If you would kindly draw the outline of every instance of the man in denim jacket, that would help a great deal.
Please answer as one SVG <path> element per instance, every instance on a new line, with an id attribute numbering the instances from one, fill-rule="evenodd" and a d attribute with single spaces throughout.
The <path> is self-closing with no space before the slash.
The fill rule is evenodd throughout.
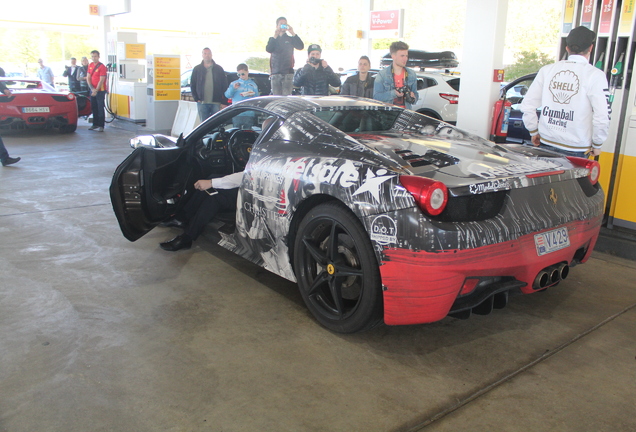
<path id="1" fill-rule="evenodd" d="M 414 70 L 406 67 L 409 46 L 405 42 L 397 41 L 391 44 L 390 48 L 390 52 L 393 63 L 380 71 L 375 78 L 373 98 L 380 101 L 404 107 L 410 109 L 413 103 L 417 102 L 419 95 L 417 91 L 417 77 Z M 403 93 L 397 90 L 405 86 L 410 90 L 408 93 L 412 99 L 412 103 L 406 100 Z"/>

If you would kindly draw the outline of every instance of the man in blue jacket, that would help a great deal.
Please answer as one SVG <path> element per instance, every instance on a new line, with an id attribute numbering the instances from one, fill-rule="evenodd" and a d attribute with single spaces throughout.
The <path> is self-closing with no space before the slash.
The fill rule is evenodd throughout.
<path id="1" fill-rule="evenodd" d="M 225 106 L 228 102 L 224 97 L 224 93 L 227 87 L 227 79 L 223 68 L 212 60 L 212 53 L 210 48 L 205 47 L 202 52 L 202 63 L 194 67 L 191 77 L 191 93 L 193 98 L 197 105 L 200 121 L 202 122 Z"/>
<path id="2" fill-rule="evenodd" d="M 375 78 L 373 98 L 380 101 L 404 107 L 410 109 L 415 102 L 417 102 L 419 95 L 417 91 L 417 77 L 414 70 L 406 67 L 409 46 L 405 42 L 397 41 L 391 44 L 390 48 L 390 52 L 393 63 L 380 71 Z"/>

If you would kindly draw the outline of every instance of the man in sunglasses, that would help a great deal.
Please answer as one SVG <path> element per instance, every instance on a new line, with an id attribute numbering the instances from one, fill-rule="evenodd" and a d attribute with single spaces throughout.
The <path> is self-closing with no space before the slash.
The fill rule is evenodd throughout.
<path id="1" fill-rule="evenodd" d="M 237 66 L 237 73 L 238 79 L 230 83 L 230 84 L 225 92 L 225 97 L 231 100 L 231 103 L 235 103 L 247 99 L 254 97 L 259 96 L 259 92 L 256 82 L 249 77 L 248 65 L 242 63 Z M 251 111 L 234 117 L 233 122 L 234 127 L 237 127 L 243 129 L 250 129 L 255 123 L 255 119 Z"/>

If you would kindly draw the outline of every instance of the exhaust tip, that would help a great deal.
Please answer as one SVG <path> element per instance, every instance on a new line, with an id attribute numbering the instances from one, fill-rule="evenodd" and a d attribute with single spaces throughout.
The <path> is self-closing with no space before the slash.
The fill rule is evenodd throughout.
<path id="1" fill-rule="evenodd" d="M 566 264 L 561 264 L 559 267 L 560 280 L 565 280 L 569 274 L 569 266 Z"/>
<path id="2" fill-rule="evenodd" d="M 533 287 L 535 290 L 545 288 L 548 284 L 550 280 L 550 275 L 545 270 L 541 270 L 537 275 L 533 284 Z"/>
<path id="3" fill-rule="evenodd" d="M 553 284 L 559 282 L 561 278 L 560 277 L 560 273 L 559 268 L 555 267 L 550 270 L 550 283 Z"/>

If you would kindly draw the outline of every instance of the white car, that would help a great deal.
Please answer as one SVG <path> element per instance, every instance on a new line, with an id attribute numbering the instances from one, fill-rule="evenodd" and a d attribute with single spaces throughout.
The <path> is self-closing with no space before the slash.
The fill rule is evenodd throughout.
<path id="1" fill-rule="evenodd" d="M 457 114 L 459 97 L 460 77 L 456 74 L 437 72 L 417 72 L 417 85 L 419 96 L 417 103 L 412 106 L 412 110 L 443 121 L 455 125 L 457 120 Z"/>

